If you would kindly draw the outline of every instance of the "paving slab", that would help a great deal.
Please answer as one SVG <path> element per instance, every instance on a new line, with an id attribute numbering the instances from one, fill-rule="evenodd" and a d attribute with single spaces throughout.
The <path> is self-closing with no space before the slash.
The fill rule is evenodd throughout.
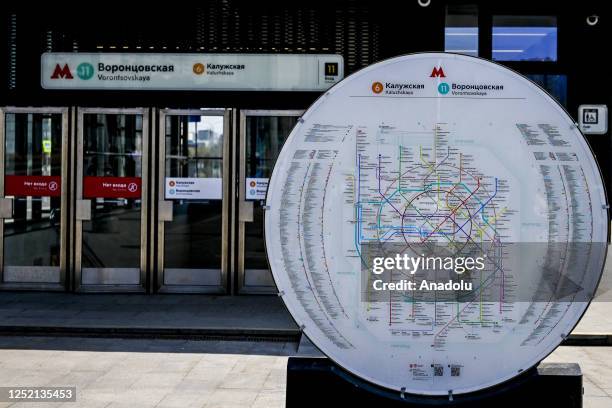
<path id="1" fill-rule="evenodd" d="M 144 341 L 140 339 L 104 339 L 56 337 L 4 337 L 0 345 L 0 380 L 4 386 L 77 386 L 77 401 L 68 403 L 16 403 L 10 407 L 101 407 L 160 408 L 199 407 L 210 408 L 253 407 L 284 408 L 286 385 L 286 365 L 288 356 L 297 354 L 298 343 L 268 342 L 209 341 L 158 339 Z M 584 408 L 612 407 L 612 347 L 560 347 L 544 361 L 562 363 L 579 363 L 584 376 Z M 83 366 L 84 361 L 104 361 L 108 364 Z M 0 408 L 10 404 L 0 402 Z"/>

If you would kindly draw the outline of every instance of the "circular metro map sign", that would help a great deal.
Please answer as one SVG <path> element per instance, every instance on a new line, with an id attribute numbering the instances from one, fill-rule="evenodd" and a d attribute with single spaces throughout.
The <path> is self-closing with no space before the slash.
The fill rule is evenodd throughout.
<path id="1" fill-rule="evenodd" d="M 320 97 L 307 111 L 291 133 L 280 154 L 269 185 L 265 223 L 266 245 L 274 280 L 289 311 L 311 341 L 337 364 L 359 377 L 388 389 L 424 395 L 464 394 L 499 384 L 534 366 L 555 349 L 572 330 L 588 306 L 599 281 L 605 260 L 608 220 L 604 188 L 598 166 L 582 134 L 564 109 L 540 87 L 508 68 L 479 58 L 443 53 L 405 55 L 378 63 L 351 75 Z"/>

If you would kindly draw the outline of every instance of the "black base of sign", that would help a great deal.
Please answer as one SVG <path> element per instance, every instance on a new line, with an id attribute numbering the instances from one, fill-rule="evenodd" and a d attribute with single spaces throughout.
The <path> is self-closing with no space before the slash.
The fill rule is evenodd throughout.
<path id="1" fill-rule="evenodd" d="M 287 372 L 287 383 L 286 404 L 287 408 L 305 407 L 352 407 L 418 407 L 505 408 L 551 407 L 560 408 L 582 408 L 582 374 L 578 364 L 543 363 L 504 383 L 488 389 L 472 393 L 439 397 L 430 397 L 389 391 L 366 382 L 343 370 L 327 358 L 292 357 L 288 359 Z"/>

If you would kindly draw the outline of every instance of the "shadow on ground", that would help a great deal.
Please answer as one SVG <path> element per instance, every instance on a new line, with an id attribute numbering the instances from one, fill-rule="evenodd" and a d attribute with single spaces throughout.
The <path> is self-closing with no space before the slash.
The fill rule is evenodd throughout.
<path id="1" fill-rule="evenodd" d="M 125 352 L 176 353 L 234 354 L 281 356 L 296 355 L 298 342 L 255 341 L 218 340 L 160 339 L 92 338 L 74 337 L 44 337 L 0 336 L 0 349 L 9 350 L 41 350 L 76 351 Z"/>

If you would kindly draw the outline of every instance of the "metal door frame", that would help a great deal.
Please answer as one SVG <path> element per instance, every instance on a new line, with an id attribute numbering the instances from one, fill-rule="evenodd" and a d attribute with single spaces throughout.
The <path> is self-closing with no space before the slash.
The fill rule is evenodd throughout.
<path id="1" fill-rule="evenodd" d="M 228 239 L 229 209 L 230 163 L 229 150 L 231 109 L 163 109 L 159 111 L 158 153 L 157 214 L 157 232 L 156 236 L 157 264 L 157 291 L 162 292 L 195 293 L 216 293 L 223 294 L 227 293 L 228 279 Z M 221 286 L 169 285 L 164 285 L 164 250 L 165 222 L 163 213 L 168 202 L 173 200 L 165 200 L 165 139 L 166 135 L 165 122 L 167 116 L 208 116 L 223 117 L 223 140 L 222 199 L 221 268 L 219 272 L 221 276 Z"/>
<path id="2" fill-rule="evenodd" d="M 148 233 L 147 229 L 150 209 L 148 205 L 149 185 L 149 141 L 150 137 L 149 126 L 149 108 L 77 108 L 76 168 L 75 175 L 76 188 L 75 197 L 74 267 L 75 290 L 80 291 L 111 292 L 129 291 L 134 292 L 145 292 L 147 285 L 147 269 Z M 82 225 L 83 221 L 82 206 L 87 200 L 83 199 L 83 143 L 84 139 L 83 120 L 85 114 L 113 114 L 142 115 L 141 189 L 141 218 L 140 241 L 140 285 L 106 284 L 83 285 L 81 281 L 82 277 Z"/>
<path id="3" fill-rule="evenodd" d="M 4 218 L 0 218 L 0 288 L 4 289 L 45 290 L 67 290 L 67 277 L 68 251 L 67 245 L 68 195 L 69 178 L 68 171 L 68 146 L 69 140 L 68 136 L 69 126 L 69 107 L 0 107 L 0 200 L 4 200 L 5 152 L 5 114 L 12 114 L 28 113 L 37 114 L 61 114 L 62 119 L 62 134 L 61 138 L 62 142 L 61 159 L 61 171 L 60 226 L 60 281 L 57 283 L 42 283 L 26 282 L 4 283 Z"/>
<path id="4" fill-rule="evenodd" d="M 239 153 L 238 161 L 239 165 L 238 174 L 238 181 L 234 184 L 238 187 L 237 200 L 237 240 L 233 241 L 236 246 L 235 252 L 237 259 L 236 275 L 238 294 L 273 294 L 277 292 L 275 287 L 263 286 L 249 286 L 245 285 L 245 281 L 246 273 L 244 256 L 245 244 L 245 223 L 253 219 L 253 202 L 245 200 L 246 153 L 246 119 L 250 116 L 275 116 L 300 117 L 304 114 L 305 110 L 280 110 L 242 110 L 240 113 L 240 125 L 238 145 Z"/>

